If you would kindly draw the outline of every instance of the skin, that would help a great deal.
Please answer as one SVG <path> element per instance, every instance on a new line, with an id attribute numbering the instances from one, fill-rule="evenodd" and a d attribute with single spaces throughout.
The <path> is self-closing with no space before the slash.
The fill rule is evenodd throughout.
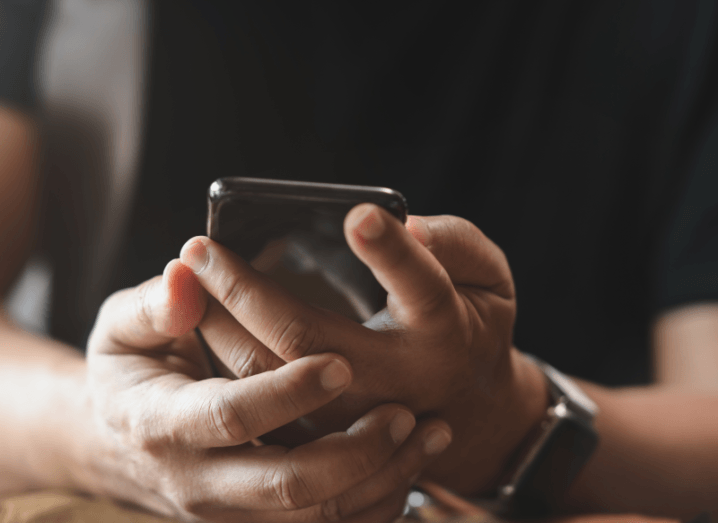
<path id="1" fill-rule="evenodd" d="M 400 236 L 389 241 L 381 234 L 371 237 L 358 209 L 347 222 L 350 243 L 390 289 L 390 308 L 372 324 L 353 327 L 362 340 L 330 347 L 304 342 L 308 356 L 300 357 L 304 334 L 318 317 L 325 341 L 345 325 L 321 311 L 309 310 L 292 332 L 262 320 L 259 314 L 236 321 L 248 292 L 260 306 L 297 306 L 227 254 L 212 259 L 196 277 L 187 258 L 198 243 L 211 254 L 219 253 L 206 238 L 193 239 L 182 254 L 185 263 L 171 262 L 163 276 L 112 296 L 104 305 L 93 332 L 87 360 L 70 347 L 24 332 L 0 314 L 0 491 L 3 495 L 35 489 L 61 487 L 128 500 L 150 509 L 189 520 L 302 521 L 389 521 L 399 511 L 409 482 L 436 457 L 437 444 L 451 429 L 440 420 L 423 417 L 431 410 L 445 411 L 455 440 L 427 474 L 438 479 L 452 466 L 466 489 L 488 489 L 497 473 L 456 461 L 463 452 L 482 464 L 502 462 L 506 441 L 532 423 L 534 400 L 545 392 L 541 380 L 507 341 L 506 329 L 513 321 L 513 297 L 494 280 L 475 280 L 505 270 L 503 258 L 477 252 L 484 238 L 465 224 L 454 233 L 445 218 L 411 220 L 408 229 L 383 229 Z M 564 510 L 662 513 L 686 520 L 705 508 L 716 514 L 715 490 L 718 485 L 718 426 L 713 415 L 718 403 L 708 384 L 689 390 L 690 372 L 680 379 L 667 377 L 651 388 L 614 390 L 583 384 L 602 409 L 597 424 L 603 443 L 572 491 Z M 36 133 L 32 120 L 14 111 L 0 110 L 0 198 L 8 198 L 1 207 L 0 237 L 6 247 L 0 257 L 0 281 L 6 290 L 27 256 L 36 209 L 37 179 Z M 319 440 L 314 446 L 256 448 L 246 443 L 250 438 L 324 402 L 326 409 L 370 409 L 352 428 Z M 711 333 L 718 324 L 718 314 L 708 314 L 699 337 L 690 315 L 670 315 L 656 329 L 664 343 L 656 362 L 667 367 L 679 352 L 709 374 L 718 343 Z M 207 365 L 191 332 L 197 323 L 229 371 L 242 378 L 236 383 L 206 377 Z M 463 416 L 481 422 L 472 439 L 451 401 L 474 403 L 467 398 L 480 390 L 483 400 L 476 403 L 486 417 Z M 326 390 L 320 375 L 332 360 L 348 368 L 352 379 L 344 388 Z M 394 416 L 410 410 L 423 415 L 402 444 L 391 437 Z M 385 281 L 397 266 L 420 273 L 432 292 L 425 295 L 405 283 Z M 493 341 L 471 347 L 482 354 L 451 353 L 466 339 L 452 331 L 454 320 L 477 340 Z M 481 386 L 457 385 L 449 376 L 466 376 L 466 366 L 476 362 L 485 379 Z M 373 392 L 388 355 L 394 367 L 408 370 L 406 377 L 392 371 L 390 385 Z M 575 521 L 647 521 L 637 516 L 582 516 Z M 455 310 L 457 318 L 426 313 L 439 302 Z M 209 299 L 202 289 L 212 280 L 216 289 L 237 289 Z M 209 416 L 208 412 L 225 412 L 228 404 L 239 408 L 237 417 Z M 401 350 L 372 359 L 366 354 L 380 347 Z M 347 458 L 357 467 L 347 483 L 342 484 Z M 435 329 L 438 334 L 422 339 L 421 329 Z M 422 389 L 446 391 L 439 399 Z M 302 464 L 294 472 L 280 463 Z M 341 390 L 350 401 L 335 399 Z M 705 339 L 695 351 L 693 339 Z M 464 279 L 463 267 L 475 269 Z M 460 342 L 447 348 L 444 339 Z M 249 485 L 242 477 L 258 479 Z"/>
<path id="2" fill-rule="evenodd" d="M 88 345 L 88 385 L 98 426 L 115 445 L 104 467 L 115 468 L 143 492 L 158 492 L 153 504 L 187 520 L 231 521 L 241 516 L 247 521 L 384 521 L 397 515 L 412 478 L 449 443 L 452 434 L 444 422 L 429 419 L 415 426 L 414 415 L 397 404 L 384 404 L 370 411 L 347 429 L 292 449 L 276 446 L 256 446 L 250 443 L 254 438 L 313 411 L 337 397 L 352 383 L 352 370 L 344 358 L 330 353 L 304 358 L 265 373 L 234 380 L 214 378 L 193 330 L 202 321 L 217 322 L 212 311 L 205 315 L 206 296 L 192 273 L 176 259 L 168 265 L 163 276 L 113 296 L 103 306 Z M 437 448 L 426 445 L 437 437 L 443 441 Z M 227 353 L 218 346 L 218 356 L 227 359 Z"/>
<path id="3" fill-rule="evenodd" d="M 656 320 L 653 331 L 653 340 L 655 356 L 655 373 L 657 382 L 686 390 L 718 391 L 718 351 L 716 345 L 718 338 L 718 303 L 699 303 L 664 312 Z"/>
<path id="4" fill-rule="evenodd" d="M 38 168 L 37 164 L 38 140 L 36 125 L 32 118 L 18 111 L 0 107 L 0 244 L 11 248 L 3 248 L 0 258 L 0 296 L 4 294 L 22 266 L 30 249 L 37 215 L 38 193 Z"/>
<path id="5" fill-rule="evenodd" d="M 301 303 L 225 248 L 204 237 L 189 241 L 180 259 L 195 270 L 197 277 L 226 315 L 222 326 L 199 325 L 214 352 L 225 352 L 225 341 L 232 340 L 232 361 L 243 358 L 253 361 L 254 374 L 325 350 L 342 354 L 352 362 L 356 377 L 351 387 L 339 399 L 311 417 L 322 435 L 346 426 L 364 412 L 389 400 L 407 405 L 420 418 L 434 413 L 451 424 L 455 443 L 430 470 L 431 477 L 464 494 L 487 492 L 496 485 L 496 476 L 523 437 L 545 412 L 548 396 L 542 376 L 510 344 L 516 305 L 512 279 L 503 253 L 470 223 L 454 217 L 412 218 L 407 229 L 381 209 L 362 204 L 347 215 L 345 232 L 351 247 L 389 293 L 387 308 L 362 326 L 336 314 Z M 214 336 L 216 331 L 236 333 L 231 338 Z M 455 474 L 460 468 L 481 471 L 473 474 Z M 479 446 L 491 448 L 490 453 L 480 451 Z"/>
<path id="6" fill-rule="evenodd" d="M 0 417 L 3 421 L 0 442 L 0 494 L 5 495 L 34 489 L 60 487 L 118 498 L 182 520 L 272 522 L 338 521 L 367 522 L 390 521 L 401 511 L 411 480 L 452 440 L 448 425 L 437 419 L 417 421 L 402 405 L 385 404 L 367 413 L 346 429 L 309 444 L 290 449 L 277 446 L 254 447 L 250 439 L 311 411 L 337 397 L 354 379 L 350 364 L 339 355 L 321 354 L 245 380 L 210 379 L 209 363 L 193 332 L 200 320 L 214 322 L 214 313 L 206 311 L 207 295 L 187 268 L 175 260 L 168 265 L 164 275 L 109 297 L 99 315 L 89 343 L 87 360 L 71 347 L 21 331 L 4 313 L 0 314 Z M 6 290 L 28 254 L 37 207 L 37 155 L 35 122 L 15 111 L 0 110 L 0 198 L 5 198 L 0 235 L 6 247 L 0 260 L 0 281 Z"/>
<path id="7" fill-rule="evenodd" d="M 330 349 L 346 357 L 355 370 L 355 381 L 340 399 L 317 413 L 314 418 L 319 427 L 331 427 L 341 412 L 360 412 L 376 403 L 398 398 L 418 416 L 436 411 L 454 430 L 454 442 L 438 462 L 426 469 L 426 476 L 467 495 L 491 495 L 496 479 L 519 442 L 547 408 L 545 384 L 509 342 L 514 310 L 513 290 L 505 257 L 475 227 L 455 217 L 413 218 L 405 229 L 378 207 L 360 205 L 347 216 L 345 232 L 351 248 L 370 268 L 389 293 L 387 309 L 362 326 L 297 301 L 228 251 L 203 236 L 188 241 L 180 259 L 195 271 L 200 282 L 228 313 L 225 329 L 241 324 L 244 342 L 235 344 L 235 350 L 256 362 L 290 361 Z M 690 390 L 679 383 L 665 381 L 643 388 L 609 389 L 588 383 L 582 385 L 602 409 L 595 424 L 603 442 L 558 511 L 633 511 L 688 520 L 704 509 L 716 512 L 715 488 L 718 484 L 718 417 L 706 413 L 718 412 L 718 397 L 707 387 Z M 715 338 L 712 347 L 691 353 L 694 358 L 717 351 Z M 686 320 L 674 315 L 668 327 L 671 331 Z M 688 350 L 685 343 L 665 349 L 668 353 Z M 210 346 L 219 346 L 210 336 Z"/>

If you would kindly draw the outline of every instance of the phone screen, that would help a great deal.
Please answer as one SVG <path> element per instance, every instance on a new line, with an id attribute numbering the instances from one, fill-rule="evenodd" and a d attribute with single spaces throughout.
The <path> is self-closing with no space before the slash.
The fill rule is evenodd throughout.
<path id="1" fill-rule="evenodd" d="M 406 222 L 407 208 L 406 203 L 401 193 L 385 188 L 247 178 L 223 178 L 213 183 L 209 190 L 208 236 L 233 250 L 256 269 L 264 273 L 306 302 L 328 309 L 360 322 L 365 321 L 386 305 L 386 293 L 376 281 L 370 271 L 350 250 L 343 234 L 343 221 L 349 210 L 359 203 L 370 202 L 382 206 L 402 222 Z"/>

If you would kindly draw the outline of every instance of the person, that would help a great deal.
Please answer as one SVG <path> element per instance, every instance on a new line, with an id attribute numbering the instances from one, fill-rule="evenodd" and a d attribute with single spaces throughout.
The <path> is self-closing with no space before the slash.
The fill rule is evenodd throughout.
<path id="1" fill-rule="evenodd" d="M 546 386 L 537 368 L 516 347 L 535 353 L 563 370 L 583 378 L 582 387 L 600 406 L 597 428 L 603 442 L 559 510 L 633 511 L 687 518 L 702 510 L 715 511 L 716 462 L 714 410 L 716 295 L 713 153 L 715 142 L 715 16 L 703 3 L 557 6 L 494 1 L 463 6 L 418 5 L 385 7 L 378 18 L 375 6 L 294 5 L 273 9 L 256 3 L 188 2 L 155 3 L 146 148 L 135 211 L 115 272 L 114 289 L 147 282 L 112 295 L 102 307 L 86 344 L 87 323 L 70 321 L 74 306 L 52 314 L 61 341 L 88 348 L 87 360 L 64 344 L 26 334 L 4 319 L 2 333 L 2 398 L 21 398 L 0 403 L 4 491 L 61 485 L 127 499 L 161 512 L 218 520 L 241 512 L 249 521 L 387 520 L 400 509 L 412 477 L 420 472 L 466 495 L 490 495 L 513 450 L 546 411 Z M 349 243 L 389 292 L 388 308 L 364 327 L 310 308 L 270 285 L 230 253 L 205 238 L 190 240 L 160 278 L 149 279 L 201 228 L 204 190 L 217 173 L 255 172 L 275 166 L 299 178 L 393 186 L 424 216 L 451 212 L 469 219 L 414 217 L 406 230 L 372 207 L 355 208 L 345 222 Z M 15 247 L 1 260 L 5 289 L 26 257 L 39 188 L 35 124 L 21 109 L 2 111 L 3 244 Z M 350 428 L 294 449 L 248 446 L 246 442 L 326 404 L 326 418 L 360 419 Z M 192 333 L 196 326 L 238 381 L 212 378 Z M 27 91 L 1 81 L 3 99 L 27 109 Z M 15 9 L 37 13 L 37 4 L 4 1 Z M 33 30 L 2 37 L 33 40 Z M 656 367 L 656 383 L 648 386 L 651 359 Z M 2 45 L 5 58 L 23 47 Z M 522 308 L 514 330 L 517 295 Z"/>

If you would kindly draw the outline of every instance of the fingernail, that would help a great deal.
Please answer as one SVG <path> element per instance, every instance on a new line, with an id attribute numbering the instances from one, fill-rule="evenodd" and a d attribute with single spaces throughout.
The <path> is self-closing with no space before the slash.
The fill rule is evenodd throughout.
<path id="1" fill-rule="evenodd" d="M 390 425 L 390 433 L 393 440 L 396 444 L 402 443 L 409 435 L 413 429 L 416 423 L 414 416 L 406 410 L 400 410 L 393 418 Z"/>
<path id="2" fill-rule="evenodd" d="M 424 438 L 424 450 L 426 454 L 431 455 L 442 453 L 447 448 L 451 441 L 451 435 L 443 429 L 434 429 L 427 434 Z"/>
<path id="3" fill-rule="evenodd" d="M 358 212 L 353 222 L 357 224 L 354 229 L 357 234 L 366 240 L 373 240 L 379 238 L 383 233 L 385 229 L 385 224 L 383 218 L 376 208 L 375 206 L 367 205 Z"/>
<path id="4" fill-rule="evenodd" d="M 208 263 L 209 257 L 207 249 L 203 242 L 197 239 L 191 239 L 183 247 L 180 254 L 180 260 L 196 274 L 200 274 L 204 269 Z"/>
<path id="5" fill-rule="evenodd" d="M 320 377 L 321 384 L 326 391 L 332 391 L 347 386 L 351 380 L 351 372 L 347 365 L 338 360 L 332 360 L 322 371 Z"/>

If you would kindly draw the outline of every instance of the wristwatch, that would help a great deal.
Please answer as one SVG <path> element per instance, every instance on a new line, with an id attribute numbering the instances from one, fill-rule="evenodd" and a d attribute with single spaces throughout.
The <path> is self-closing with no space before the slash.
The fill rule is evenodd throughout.
<path id="1" fill-rule="evenodd" d="M 489 502 L 484 501 L 482 505 L 498 515 L 510 517 L 535 516 L 546 515 L 554 505 L 562 500 L 573 481 L 594 452 L 599 439 L 593 423 L 598 411 L 597 405 L 567 376 L 535 357 L 524 354 L 541 369 L 549 385 L 550 405 L 541 423 L 531 431 L 500 480 L 496 497 Z"/>

